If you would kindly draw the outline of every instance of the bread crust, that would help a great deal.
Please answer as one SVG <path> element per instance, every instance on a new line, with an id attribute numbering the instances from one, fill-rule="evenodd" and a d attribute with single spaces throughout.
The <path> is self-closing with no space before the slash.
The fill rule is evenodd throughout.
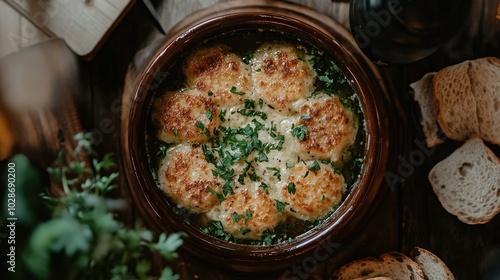
<path id="1" fill-rule="evenodd" d="M 343 266 L 334 273 L 332 280 L 370 279 L 376 277 L 386 277 L 396 279 L 403 279 L 426 280 L 423 270 L 420 264 L 415 262 L 405 255 L 397 252 L 392 252 L 381 255 L 378 259 L 371 257 L 354 261 Z"/>

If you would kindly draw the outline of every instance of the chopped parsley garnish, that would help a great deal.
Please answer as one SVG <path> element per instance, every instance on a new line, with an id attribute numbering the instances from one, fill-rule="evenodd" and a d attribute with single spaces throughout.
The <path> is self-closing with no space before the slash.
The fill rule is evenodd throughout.
<path id="1" fill-rule="evenodd" d="M 208 92 L 208 96 L 213 96 L 214 92 L 210 90 Z"/>
<path id="2" fill-rule="evenodd" d="M 252 213 L 251 211 L 247 209 L 245 213 L 245 219 L 244 223 L 247 224 L 248 220 L 252 217 Z"/>
<path id="3" fill-rule="evenodd" d="M 242 235 L 244 235 L 248 233 L 249 231 L 250 233 L 250 230 L 246 228 L 242 227 L 241 229 L 240 227 L 240 231 Z"/>
<path id="4" fill-rule="evenodd" d="M 311 171 L 316 171 L 320 170 L 320 168 L 319 163 L 315 160 L 309 167 L 308 169 Z"/>
<path id="5" fill-rule="evenodd" d="M 254 53 L 252 52 L 250 53 L 249 53 L 243 56 L 242 59 L 243 62 L 248 65 L 248 63 L 249 65 L 251 60 L 254 56 Z"/>
<path id="6" fill-rule="evenodd" d="M 164 158 L 167 152 L 167 148 L 168 148 L 167 144 L 160 141 L 158 141 L 157 144 L 157 149 L 156 154 L 155 154 L 157 158 Z"/>
<path id="7" fill-rule="evenodd" d="M 285 209 L 286 206 L 290 204 L 286 202 L 282 202 L 278 200 L 275 200 L 276 204 L 276 206 L 278 210 L 280 213 L 284 213 Z"/>
<path id="8" fill-rule="evenodd" d="M 206 114 L 207 119 L 210 121 L 212 121 L 212 116 L 213 114 L 211 110 L 207 110 L 205 116 Z"/>
<path id="9" fill-rule="evenodd" d="M 174 135 L 174 137 L 177 137 L 178 135 L 178 130 L 174 128 L 173 127 L 172 131 Z"/>
<path id="10" fill-rule="evenodd" d="M 195 126 L 202 130 L 205 129 L 205 125 L 200 121 L 197 121 L 195 124 Z"/>
<path id="11" fill-rule="evenodd" d="M 196 127 L 200 129 L 200 133 L 205 134 L 205 136 L 210 137 L 210 132 L 201 121 L 197 121 L 195 124 Z"/>
<path id="12" fill-rule="evenodd" d="M 299 125 L 301 126 L 295 126 L 293 123 L 292 125 L 292 133 L 291 131 L 292 136 L 296 137 L 300 140 L 304 140 L 307 132 L 307 127 L 303 124 Z"/>
<path id="13" fill-rule="evenodd" d="M 234 86 L 232 86 L 230 90 L 231 93 L 239 95 L 244 95 L 245 93 L 246 92 L 237 91 L 237 88 Z"/>
<path id="14" fill-rule="evenodd" d="M 334 93 L 340 90 L 341 86 L 348 84 L 345 76 L 337 65 L 332 61 L 328 59 L 324 59 L 321 55 L 314 55 L 313 53 L 313 57 L 309 60 L 317 74 L 316 79 L 316 88 L 323 89 L 325 93 L 331 96 Z"/>
<path id="15" fill-rule="evenodd" d="M 269 186 L 265 183 L 263 182 L 260 182 L 262 183 L 258 186 L 263 189 L 264 193 L 267 195 L 269 195 L 269 189 L 268 191 Z"/>
<path id="16" fill-rule="evenodd" d="M 301 114 L 300 119 L 305 120 L 310 119 L 311 118 L 309 114 L 304 114 L 306 115 L 302 115 Z"/>
<path id="17" fill-rule="evenodd" d="M 281 174 L 279 169 L 275 167 L 267 167 L 267 171 L 268 170 L 274 171 L 273 176 L 274 176 L 279 180 L 281 180 Z"/>
<path id="18" fill-rule="evenodd" d="M 219 119 L 223 122 L 225 122 L 226 121 L 225 116 L 227 112 L 227 110 L 221 110 L 220 114 L 219 115 Z"/>
<path id="19" fill-rule="evenodd" d="M 237 113 L 241 114 L 241 115 L 249 117 L 258 116 L 263 120 L 267 120 L 267 114 L 261 111 L 259 111 L 252 109 L 244 108 L 246 109 L 241 109 L 237 110 Z"/>
<path id="20" fill-rule="evenodd" d="M 244 217 L 236 212 L 234 212 L 232 216 L 232 221 L 236 223 L 242 218 Z"/>
<path id="21" fill-rule="evenodd" d="M 209 186 L 207 186 L 207 188 L 212 194 L 218 198 L 220 202 L 224 201 L 226 199 L 223 194 L 218 193 L 213 189 Z"/>
<path id="22" fill-rule="evenodd" d="M 232 236 L 224 231 L 222 223 L 219 221 L 211 221 L 208 227 L 202 229 L 203 232 L 210 235 L 221 238 L 222 239 L 227 241 L 231 239 Z"/>
<path id="23" fill-rule="evenodd" d="M 294 183 L 292 183 L 294 182 L 290 183 L 287 185 L 287 189 L 288 193 L 293 194 L 297 193 L 296 192 L 296 187 Z"/>
<path id="24" fill-rule="evenodd" d="M 286 167 L 289 168 L 293 168 L 295 165 L 291 163 L 286 163 Z"/>

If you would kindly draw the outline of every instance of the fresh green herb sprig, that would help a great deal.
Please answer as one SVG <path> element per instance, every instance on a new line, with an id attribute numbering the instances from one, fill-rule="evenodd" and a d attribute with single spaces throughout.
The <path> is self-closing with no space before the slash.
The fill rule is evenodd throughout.
<path id="1" fill-rule="evenodd" d="M 161 234 L 156 242 L 152 232 L 139 226 L 129 229 L 115 219 L 114 212 L 124 208 L 124 201 L 107 197 L 110 191 L 116 188 L 117 172 L 111 172 L 115 165 L 111 154 L 107 154 L 99 160 L 94 157 L 90 167 L 84 162 L 74 161 L 67 165 L 64 162 L 65 154 L 61 152 L 58 160 L 48 171 L 51 177 L 62 185 L 63 195 L 55 197 L 49 194 L 41 194 L 52 211 L 50 219 L 38 225 L 31 234 L 23 259 L 29 271 L 39 279 L 158 279 L 180 279 L 169 267 L 165 268 L 159 278 L 150 276 L 151 263 L 148 254 L 158 253 L 167 261 L 177 257 L 176 249 L 182 244 L 182 234 Z M 79 133 L 74 137 L 78 144 L 74 152 L 96 155 L 92 148 L 91 135 L 87 133 Z"/>

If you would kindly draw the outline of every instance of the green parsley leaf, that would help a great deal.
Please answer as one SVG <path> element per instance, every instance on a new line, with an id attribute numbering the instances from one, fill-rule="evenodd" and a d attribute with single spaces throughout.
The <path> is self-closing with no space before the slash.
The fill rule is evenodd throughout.
<path id="1" fill-rule="evenodd" d="M 222 195 L 223 194 L 218 193 L 213 189 L 209 186 L 207 186 L 207 188 L 211 193 L 213 195 L 218 198 L 221 203 L 223 201 L 227 199 Z"/>
<path id="2" fill-rule="evenodd" d="M 268 191 L 269 186 L 265 183 L 263 182 L 260 182 L 262 183 L 258 186 L 263 189 L 264 193 L 267 195 L 269 195 L 269 189 Z"/>
<path id="3" fill-rule="evenodd" d="M 254 56 L 254 53 L 252 52 L 250 53 L 249 53 L 243 56 L 242 59 L 243 62 L 248 65 L 248 63 L 249 65 L 251 60 Z"/>
<path id="4" fill-rule="evenodd" d="M 302 124 L 299 126 L 292 125 L 292 133 L 291 131 L 292 136 L 296 137 L 300 140 L 304 140 L 307 132 L 307 127 L 303 124 Z"/>
<path id="5" fill-rule="evenodd" d="M 213 96 L 214 92 L 210 90 L 208 92 L 208 96 Z"/>
<path id="6" fill-rule="evenodd" d="M 315 160 L 309 167 L 308 169 L 311 171 L 316 171 L 320 170 L 320 166 L 318 162 Z"/>
<path id="7" fill-rule="evenodd" d="M 279 169 L 275 167 L 268 167 L 265 169 L 269 170 L 274 171 L 273 176 L 274 176 L 279 180 L 281 180 L 281 174 Z"/>
<path id="8" fill-rule="evenodd" d="M 205 127 L 205 126 L 201 121 L 197 121 L 195 124 L 196 127 L 203 130 Z"/>
<path id="9" fill-rule="evenodd" d="M 230 90 L 231 93 L 239 95 L 243 95 L 246 93 L 244 92 L 237 91 L 237 88 L 234 86 L 232 86 Z"/>
<path id="10" fill-rule="evenodd" d="M 221 110 L 220 114 L 219 115 L 219 119 L 223 122 L 227 121 L 226 120 L 225 116 L 227 112 L 227 110 Z"/>
<path id="11" fill-rule="evenodd" d="M 209 121 L 212 121 L 212 111 L 211 110 L 207 110 L 206 112 L 206 116 Z"/>
<path id="12" fill-rule="evenodd" d="M 248 220 L 252 217 L 252 213 L 251 211 L 247 209 L 245 213 L 245 224 L 247 224 Z"/>
<path id="13" fill-rule="evenodd" d="M 244 217 L 236 212 L 233 212 L 232 219 L 232 221 L 236 223 L 242 218 Z"/>
<path id="14" fill-rule="evenodd" d="M 258 152 L 258 156 L 254 159 L 258 162 L 268 162 L 269 160 L 266 154 L 260 151 Z"/>
<path id="15" fill-rule="evenodd" d="M 277 208 L 280 213 L 284 213 L 285 209 L 286 206 L 290 204 L 286 202 L 282 202 L 278 200 L 275 200 Z"/>
<path id="16" fill-rule="evenodd" d="M 294 183 L 292 182 L 287 185 L 287 189 L 288 193 L 293 194 L 297 193 L 296 192 L 296 187 Z"/>

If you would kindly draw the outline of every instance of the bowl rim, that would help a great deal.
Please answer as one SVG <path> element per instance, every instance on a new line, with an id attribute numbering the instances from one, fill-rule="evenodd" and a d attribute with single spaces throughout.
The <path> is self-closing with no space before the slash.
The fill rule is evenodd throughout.
<path id="1" fill-rule="evenodd" d="M 189 26 L 173 37 L 167 39 L 146 66 L 136 83 L 132 104 L 130 108 L 127 138 L 128 146 L 125 159 L 132 165 L 133 174 L 130 186 L 133 201 L 137 204 L 147 204 L 141 212 L 141 217 L 147 216 L 145 223 L 159 231 L 168 231 L 160 222 L 168 224 L 170 231 L 185 231 L 190 237 L 202 233 L 204 238 L 186 238 L 185 242 L 187 251 L 198 253 L 205 250 L 208 255 L 214 255 L 215 259 L 232 258 L 237 262 L 236 267 L 245 269 L 245 264 L 257 262 L 268 262 L 269 258 L 280 261 L 308 252 L 321 243 L 341 235 L 339 228 L 345 227 L 350 223 L 358 223 L 366 210 L 366 204 L 371 204 L 379 188 L 387 162 L 388 136 L 384 128 L 386 117 L 382 109 L 383 103 L 377 95 L 380 90 L 380 86 L 372 81 L 373 74 L 365 70 L 370 67 L 363 66 L 362 55 L 339 34 L 333 34 L 331 30 L 318 28 L 313 21 L 308 22 L 291 15 L 274 11 L 264 10 L 258 13 L 254 11 L 236 11 L 231 13 L 214 15 L 207 19 Z M 341 68 L 349 79 L 360 101 L 365 120 L 366 139 L 365 148 L 365 160 L 361 172 L 365 174 L 359 178 L 341 205 L 325 222 L 288 242 L 265 246 L 257 246 L 231 243 L 208 235 L 184 221 L 172 220 L 160 213 L 158 201 L 150 192 L 152 189 L 150 172 L 142 163 L 145 156 L 142 152 L 141 141 L 145 145 L 144 133 L 139 132 L 145 130 L 144 122 L 149 115 L 148 110 L 143 110 L 149 104 L 155 89 L 165 79 L 163 70 L 168 62 L 176 59 L 183 49 L 192 47 L 198 42 L 215 36 L 222 31 L 235 32 L 235 30 L 259 28 L 278 30 L 292 33 L 308 40 L 336 60 Z M 359 186 L 366 186 L 365 191 Z M 170 208 L 169 214 L 174 214 Z M 149 176 L 140 176 L 145 173 Z"/>

